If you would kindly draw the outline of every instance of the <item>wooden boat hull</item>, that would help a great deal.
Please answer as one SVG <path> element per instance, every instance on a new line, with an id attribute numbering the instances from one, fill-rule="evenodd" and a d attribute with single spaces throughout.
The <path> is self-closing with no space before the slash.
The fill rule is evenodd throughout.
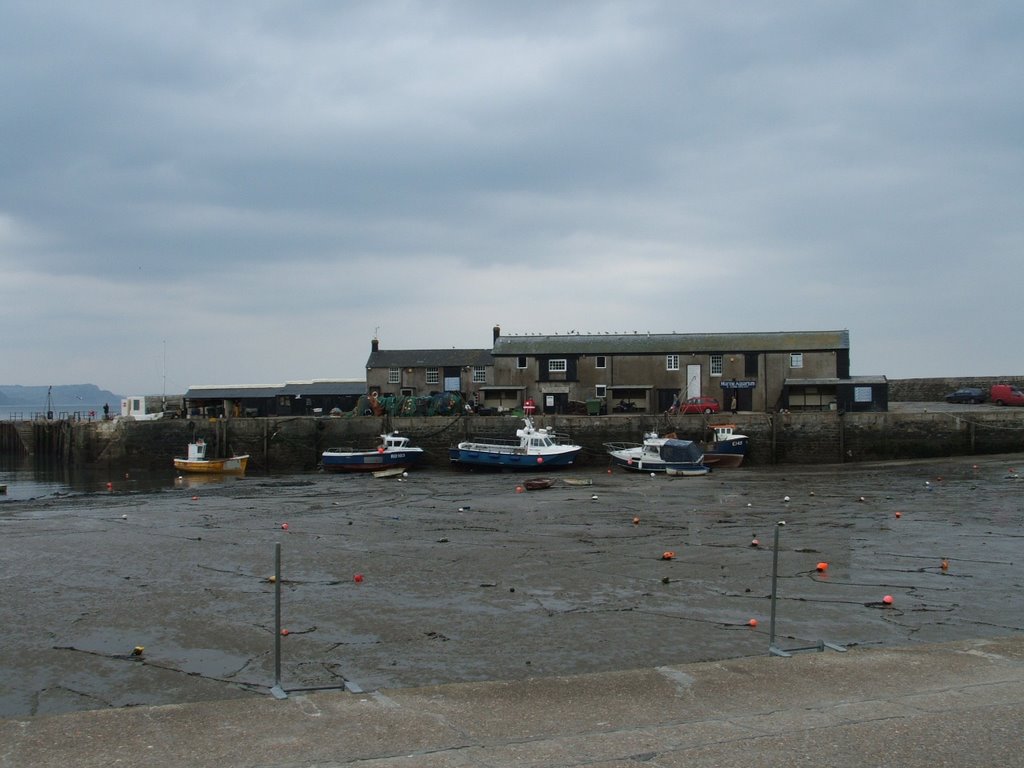
<path id="1" fill-rule="evenodd" d="M 547 489 L 552 487 L 554 483 L 554 480 L 549 478 L 534 478 L 524 481 L 523 485 L 525 489 L 530 491 Z"/>
<path id="2" fill-rule="evenodd" d="M 174 458 L 174 466 L 177 471 L 200 474 L 244 474 L 247 467 L 248 455 L 244 455 L 221 459 L 204 459 L 192 460 L 184 458 Z"/>
<path id="3" fill-rule="evenodd" d="M 372 472 L 373 477 L 378 478 L 400 477 L 404 475 L 407 470 L 403 467 L 393 467 L 391 468 L 383 469 Z"/>
<path id="4" fill-rule="evenodd" d="M 666 467 L 665 471 L 668 476 L 687 477 L 702 476 L 708 474 L 712 469 L 706 465 L 692 466 L 683 466 L 679 467 L 670 465 Z"/>

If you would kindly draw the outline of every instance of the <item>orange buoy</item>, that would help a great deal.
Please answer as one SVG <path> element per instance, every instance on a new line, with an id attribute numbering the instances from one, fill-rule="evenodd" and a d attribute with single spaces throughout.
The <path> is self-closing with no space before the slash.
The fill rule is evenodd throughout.
<path id="1" fill-rule="evenodd" d="M 675 551 L 665 551 L 660 559 L 665 560 L 672 560 L 675 556 Z"/>
<path id="2" fill-rule="evenodd" d="M 946 571 L 948 570 L 949 566 L 948 560 L 944 559 L 941 562 L 941 570 Z"/>
<path id="3" fill-rule="evenodd" d="M 523 493 L 524 491 L 524 487 L 522 486 L 517 486 L 515 490 L 516 493 Z"/>
<path id="4" fill-rule="evenodd" d="M 828 570 L 829 564 L 826 562 L 818 562 L 815 569 L 819 572 L 824 572 Z"/>
<path id="5" fill-rule="evenodd" d="M 282 523 L 280 527 L 281 527 L 281 529 L 286 531 L 289 530 L 289 526 L 288 523 Z"/>
<path id="6" fill-rule="evenodd" d="M 640 521 L 640 519 L 638 516 L 634 516 L 632 520 L 634 526 L 635 525 L 639 525 Z"/>
<path id="7" fill-rule="evenodd" d="M 286 636 L 290 634 L 289 630 L 285 628 L 283 628 L 280 632 L 282 636 Z"/>
<path id="8" fill-rule="evenodd" d="M 902 513 L 900 511 L 896 511 L 895 513 L 895 517 L 898 519 L 902 517 Z"/>
<path id="9" fill-rule="evenodd" d="M 758 625 L 758 620 L 754 618 L 752 618 L 746 623 L 751 627 L 757 627 Z"/>
<path id="10" fill-rule="evenodd" d="M 883 604 L 887 605 L 892 605 L 894 601 L 894 598 L 890 595 L 885 595 L 882 600 Z"/>
<path id="11" fill-rule="evenodd" d="M 364 580 L 364 575 L 361 573 L 356 573 L 353 578 L 355 583 L 362 583 Z"/>
<path id="12" fill-rule="evenodd" d="M 754 538 L 751 542 L 751 547 L 758 547 L 760 543 L 758 539 Z"/>

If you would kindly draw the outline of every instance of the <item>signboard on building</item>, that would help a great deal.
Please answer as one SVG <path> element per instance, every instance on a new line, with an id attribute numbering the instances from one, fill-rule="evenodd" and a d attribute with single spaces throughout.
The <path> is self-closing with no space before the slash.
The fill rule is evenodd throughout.
<path id="1" fill-rule="evenodd" d="M 756 388 L 757 381 L 752 380 L 723 380 L 720 384 L 721 389 L 751 389 Z"/>

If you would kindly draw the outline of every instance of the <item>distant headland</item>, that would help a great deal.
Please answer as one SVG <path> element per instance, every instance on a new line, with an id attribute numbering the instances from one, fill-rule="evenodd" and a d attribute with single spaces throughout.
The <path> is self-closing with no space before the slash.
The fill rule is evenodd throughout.
<path id="1" fill-rule="evenodd" d="M 0 405 L 44 407 L 48 402 L 61 405 L 71 405 L 78 403 L 91 405 L 110 403 L 112 407 L 120 407 L 121 395 L 100 388 L 93 384 L 56 385 L 52 386 L 29 386 L 0 384 Z"/>

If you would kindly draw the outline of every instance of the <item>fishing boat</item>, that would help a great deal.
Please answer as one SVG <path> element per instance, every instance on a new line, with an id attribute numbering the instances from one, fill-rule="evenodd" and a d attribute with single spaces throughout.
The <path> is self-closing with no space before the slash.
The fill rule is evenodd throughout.
<path id="1" fill-rule="evenodd" d="M 192 473 L 213 474 L 245 474 L 249 455 L 236 455 L 226 458 L 206 458 L 207 444 L 201 439 L 188 445 L 187 458 L 174 458 L 173 462 L 176 470 Z"/>
<path id="2" fill-rule="evenodd" d="M 704 457 L 703 463 L 718 468 L 735 468 L 742 464 L 749 446 L 749 436 L 735 433 L 735 425 L 731 424 L 711 425 L 713 437 L 711 441 L 705 444 Z"/>
<path id="3" fill-rule="evenodd" d="M 550 478 L 533 478 L 525 481 L 523 485 L 526 490 L 541 490 L 550 488 L 554 485 L 554 480 Z"/>
<path id="4" fill-rule="evenodd" d="M 549 469 L 571 465 L 582 450 L 582 446 L 561 443 L 557 435 L 544 428 L 535 428 L 531 418 L 525 417 L 524 426 L 516 431 L 516 439 L 477 438 L 462 442 L 449 450 L 449 457 L 452 464 L 464 466 L 527 470 Z"/>
<path id="5" fill-rule="evenodd" d="M 330 448 L 322 453 L 321 465 L 324 471 L 333 472 L 380 472 L 387 469 L 405 470 L 416 464 L 424 454 L 422 448 L 412 446 L 410 438 L 402 436 L 397 432 L 381 435 L 381 443 L 376 447 L 364 449 L 338 448 Z"/>
<path id="6" fill-rule="evenodd" d="M 605 447 L 614 464 L 630 470 L 660 473 L 668 473 L 670 469 L 672 475 L 694 476 L 707 474 L 710 470 L 703 462 L 703 452 L 698 443 L 666 436 L 659 436 L 654 432 L 645 434 L 643 443 L 606 443 Z"/>

